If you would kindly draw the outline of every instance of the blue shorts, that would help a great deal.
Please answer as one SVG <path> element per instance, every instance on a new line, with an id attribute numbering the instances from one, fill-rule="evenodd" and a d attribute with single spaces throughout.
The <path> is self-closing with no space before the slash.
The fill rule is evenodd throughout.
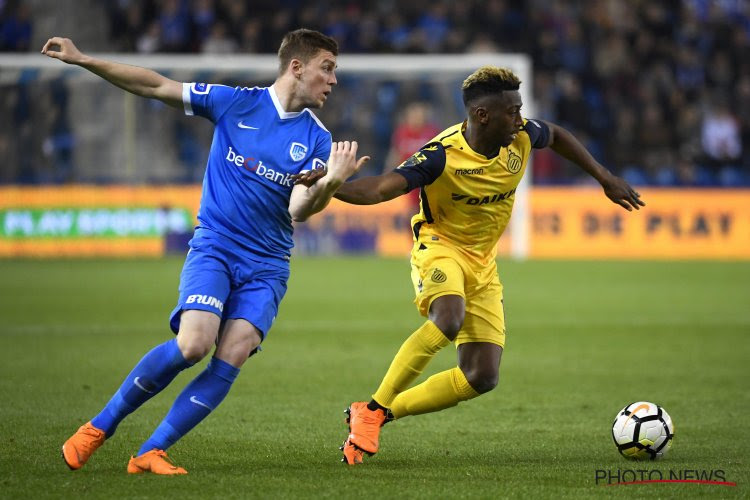
<path id="1" fill-rule="evenodd" d="M 198 229 L 190 243 L 190 248 L 181 274 L 178 303 L 170 317 L 170 327 L 175 334 L 179 331 L 181 312 L 185 310 L 202 310 L 214 313 L 224 321 L 231 319 L 245 319 L 256 327 L 264 340 L 277 314 L 279 305 L 287 289 L 287 281 L 289 277 L 289 269 L 274 263 L 251 260 L 247 251 L 229 239 L 209 230 Z"/>

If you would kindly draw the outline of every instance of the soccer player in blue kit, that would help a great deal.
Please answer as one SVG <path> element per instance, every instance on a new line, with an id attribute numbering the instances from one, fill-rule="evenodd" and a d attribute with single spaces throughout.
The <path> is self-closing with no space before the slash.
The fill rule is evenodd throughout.
<path id="1" fill-rule="evenodd" d="M 332 142 L 330 134 L 309 108 L 322 108 L 336 82 L 335 70 L 338 47 L 334 39 L 315 31 L 302 29 L 286 34 L 279 49 L 280 70 L 276 81 L 268 88 L 248 88 L 176 82 L 150 70 L 90 57 L 80 52 L 69 38 L 53 37 L 47 41 L 41 52 L 52 58 L 83 67 L 128 92 L 183 108 L 187 115 L 200 115 L 216 124 L 205 174 L 197 225 L 181 275 L 178 303 L 169 320 L 176 337 L 153 348 L 139 361 L 104 408 L 64 443 L 61 455 L 72 470 L 81 468 L 97 448 L 112 436 L 123 419 L 164 388 L 183 370 L 200 361 L 215 347 L 215 351 L 205 370 L 189 383 L 175 401 L 168 414 L 127 465 L 128 473 L 187 474 L 186 469 L 172 465 L 165 451 L 213 411 L 225 397 L 245 361 L 256 350 L 269 331 L 286 290 L 293 233 L 292 220 L 302 221 L 325 207 L 338 187 L 369 158 L 356 159 L 357 142 Z"/>

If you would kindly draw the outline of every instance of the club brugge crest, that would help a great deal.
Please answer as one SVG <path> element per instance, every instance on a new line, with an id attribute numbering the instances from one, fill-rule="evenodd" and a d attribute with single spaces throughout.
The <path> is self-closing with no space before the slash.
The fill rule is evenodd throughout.
<path id="1" fill-rule="evenodd" d="M 447 277 L 445 273 L 439 269 L 435 268 L 431 276 L 432 281 L 433 281 L 437 283 L 442 283 L 446 281 Z"/>
<path id="2" fill-rule="evenodd" d="M 305 158 L 308 148 L 302 144 L 297 142 L 293 142 L 289 151 L 291 158 L 295 161 L 300 161 Z"/>
<path id="3" fill-rule="evenodd" d="M 514 174 L 519 172 L 522 164 L 521 157 L 510 150 L 508 150 L 507 168 L 510 172 Z"/>

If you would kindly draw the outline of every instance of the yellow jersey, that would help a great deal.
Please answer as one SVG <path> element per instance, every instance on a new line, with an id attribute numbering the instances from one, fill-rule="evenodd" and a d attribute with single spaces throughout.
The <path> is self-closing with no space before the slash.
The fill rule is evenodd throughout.
<path id="1" fill-rule="evenodd" d="M 495 259 L 498 241 L 509 221 L 517 188 L 525 172 L 531 149 L 546 147 L 549 140 L 549 129 L 543 122 L 535 120 L 524 120 L 524 125 L 510 145 L 502 148 L 495 157 L 489 158 L 472 150 L 464 138 L 465 122 L 457 124 L 445 130 L 400 165 L 395 171 L 406 178 L 409 190 L 420 187 L 420 211 L 411 220 L 415 241 L 441 241 L 454 247 L 483 267 Z"/>

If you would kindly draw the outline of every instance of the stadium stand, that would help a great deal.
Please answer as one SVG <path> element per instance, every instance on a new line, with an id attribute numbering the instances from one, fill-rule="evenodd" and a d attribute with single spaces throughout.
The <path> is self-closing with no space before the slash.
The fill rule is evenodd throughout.
<path id="1" fill-rule="evenodd" d="M 600 160 L 634 184 L 662 186 L 746 186 L 750 184 L 750 59 L 744 56 L 750 49 L 750 3 L 741 1 L 677 0 L 620 2 L 611 0 L 495 0 L 383 2 L 271 0 L 186 0 L 36 1 L 8 0 L 0 3 L 0 50 L 5 51 L 36 51 L 52 32 L 70 34 L 84 50 L 105 52 L 272 53 L 284 32 L 302 26 L 318 29 L 338 39 L 343 53 L 405 53 L 523 52 L 533 56 L 536 117 L 559 122 L 581 137 Z M 11 160 L 0 174 L 1 183 L 130 182 L 128 176 L 99 178 L 88 163 L 102 151 L 82 152 L 76 138 L 81 134 L 115 135 L 122 132 L 115 121 L 103 127 L 78 118 L 99 110 L 115 113 L 121 104 L 102 88 L 86 102 L 71 103 L 66 81 L 27 85 L 4 81 L 0 109 L 9 119 L 0 124 L 0 154 Z M 343 109 L 358 82 L 344 82 L 323 119 L 334 135 L 356 136 L 379 161 L 372 162 L 371 171 L 381 170 L 400 111 L 408 102 L 450 99 L 430 87 L 404 88 L 396 83 L 381 86 L 374 102 L 357 102 L 356 115 Z M 194 182 L 200 179 L 206 144 L 201 126 L 167 116 L 142 122 L 166 132 L 161 143 L 170 161 L 155 161 L 146 147 L 138 161 L 156 164 L 140 182 Z M 575 168 L 544 152 L 535 157 L 534 184 L 577 184 L 587 181 Z M 136 103 L 139 112 L 159 114 L 153 103 Z M 155 131 L 139 129 L 135 142 Z M 121 161 L 117 151 L 109 153 L 108 161 Z"/>

